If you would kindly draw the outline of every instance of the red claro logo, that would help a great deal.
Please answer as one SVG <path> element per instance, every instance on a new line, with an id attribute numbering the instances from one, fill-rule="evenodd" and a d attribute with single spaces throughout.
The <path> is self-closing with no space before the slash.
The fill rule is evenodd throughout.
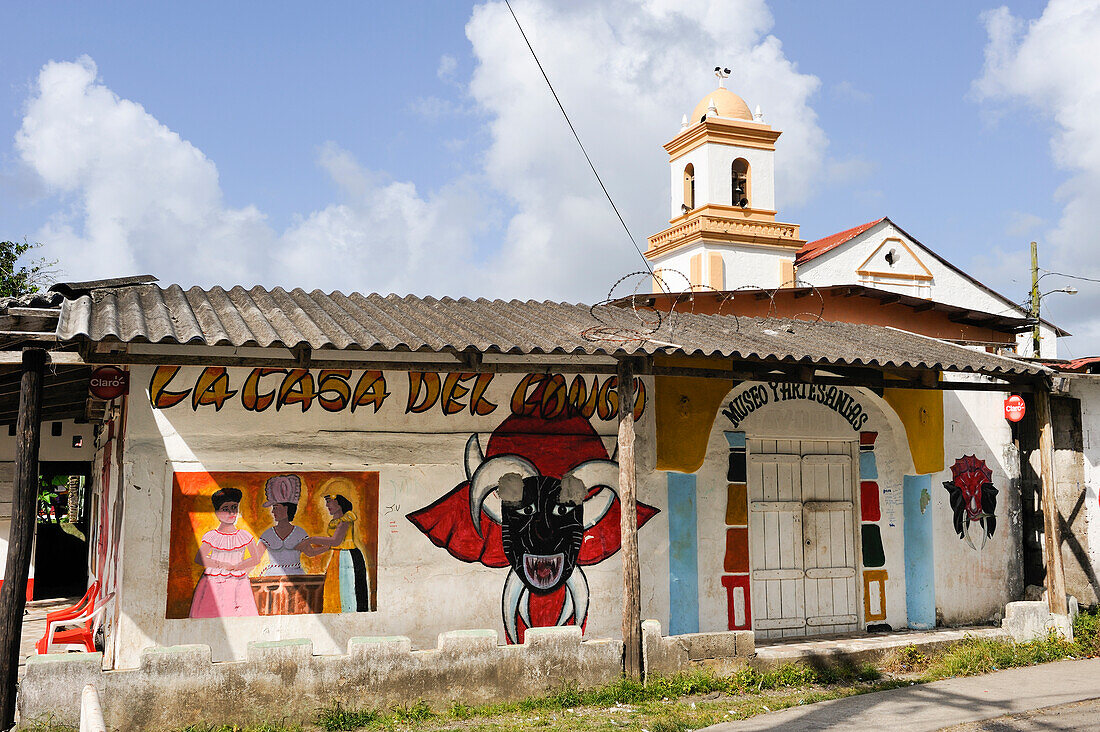
<path id="1" fill-rule="evenodd" d="M 89 389 L 92 396 L 104 400 L 110 400 L 128 393 L 129 379 L 129 373 L 113 366 L 103 366 L 95 369 L 90 376 Z"/>
<path id="2" fill-rule="evenodd" d="M 1012 395 L 1004 401 L 1005 417 L 1008 421 L 1019 422 L 1024 417 L 1025 411 L 1025 403 L 1021 396 L 1016 395 Z"/>

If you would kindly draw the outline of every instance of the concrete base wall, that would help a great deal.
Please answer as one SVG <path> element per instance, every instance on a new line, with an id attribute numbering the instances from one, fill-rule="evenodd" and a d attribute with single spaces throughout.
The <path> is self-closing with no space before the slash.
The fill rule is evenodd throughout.
<path id="1" fill-rule="evenodd" d="M 1043 638 L 1053 631 L 1069 641 L 1073 640 L 1072 620 L 1078 613 L 1078 603 L 1071 595 L 1068 599 L 1068 615 L 1055 615 L 1050 612 L 1047 600 L 1010 602 L 1006 605 L 1005 617 L 1001 624 L 1004 630 L 1014 641 L 1021 643 Z"/>
<path id="2" fill-rule="evenodd" d="M 622 642 L 613 640 L 582 641 L 579 627 L 531 628 L 523 645 L 499 646 L 494 630 L 451 631 L 440 635 L 435 650 L 412 651 L 408 637 L 352 638 L 344 656 L 314 656 L 312 642 L 304 639 L 250 644 L 244 662 L 212 663 L 209 646 L 193 645 L 150 649 L 143 652 L 139 669 L 102 672 L 102 654 L 58 654 L 30 656 L 18 698 L 22 727 L 47 718 L 54 724 L 78 725 L 81 690 L 90 683 L 99 691 L 107 728 L 138 731 L 172 729 L 198 722 L 241 725 L 265 721 L 299 721 L 312 719 L 318 710 L 338 702 L 351 708 L 380 708 L 421 699 L 439 707 L 457 699 L 467 703 L 514 700 L 553 691 L 566 681 L 586 688 L 608 683 L 622 676 Z"/>
<path id="3" fill-rule="evenodd" d="M 648 620 L 643 623 L 643 665 L 646 675 L 667 676 L 702 668 L 710 669 L 718 673 L 727 673 L 747 664 L 755 653 L 755 637 L 753 631 L 734 631 L 699 633 L 670 636 L 662 636 L 661 624 L 655 620 Z"/>

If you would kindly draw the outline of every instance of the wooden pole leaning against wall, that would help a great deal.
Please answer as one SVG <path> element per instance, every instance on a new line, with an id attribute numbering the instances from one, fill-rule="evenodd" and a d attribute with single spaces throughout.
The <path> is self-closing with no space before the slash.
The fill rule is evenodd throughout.
<path id="1" fill-rule="evenodd" d="M 1066 615 L 1068 611 L 1061 542 L 1061 521 L 1055 496 L 1054 451 L 1049 392 L 1045 389 L 1037 389 L 1035 393 L 1036 414 L 1039 430 L 1039 442 L 1041 473 L 1041 498 L 1044 526 L 1043 548 L 1046 572 L 1045 581 L 1050 612 L 1057 615 Z"/>
<path id="2" fill-rule="evenodd" d="M 634 366 L 631 358 L 625 357 L 618 360 L 617 387 L 619 413 L 618 446 L 621 547 L 623 566 L 623 597 L 622 634 L 624 645 L 624 673 L 627 678 L 640 679 L 642 674 L 642 649 L 640 595 L 640 572 L 637 533 L 637 513 L 634 408 L 635 399 L 634 378 Z"/>
<path id="3" fill-rule="evenodd" d="M 21 633 L 31 552 L 34 536 L 39 471 L 38 466 L 43 378 L 47 354 L 43 349 L 30 349 L 23 352 L 22 372 L 16 434 L 17 438 L 14 471 L 12 513 L 4 581 L 0 587 L 0 647 L 0 729 L 7 730 L 14 725 Z"/>

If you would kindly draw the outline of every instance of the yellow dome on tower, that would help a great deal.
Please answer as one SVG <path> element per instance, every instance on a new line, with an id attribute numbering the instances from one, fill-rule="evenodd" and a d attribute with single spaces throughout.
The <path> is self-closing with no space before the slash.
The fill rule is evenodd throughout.
<path id="1" fill-rule="evenodd" d="M 689 118 L 689 125 L 699 122 L 704 115 L 708 114 L 708 108 L 713 104 L 716 108 L 718 117 L 738 119 L 753 121 L 753 115 L 745 101 L 740 97 L 727 89 L 720 87 L 706 96 L 697 104 Z"/>

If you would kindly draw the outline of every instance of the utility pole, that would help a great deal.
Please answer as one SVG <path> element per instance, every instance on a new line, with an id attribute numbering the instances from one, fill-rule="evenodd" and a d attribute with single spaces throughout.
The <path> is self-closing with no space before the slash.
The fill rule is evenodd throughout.
<path id="1" fill-rule="evenodd" d="M 36 503 L 39 477 L 38 464 L 43 383 L 47 352 L 39 347 L 23 351 L 16 433 L 16 460 L 14 466 L 12 514 L 4 582 L 0 586 L 0 729 L 7 730 L 14 724 L 21 634 L 31 553 L 36 520 Z"/>
<path id="2" fill-rule="evenodd" d="M 1038 281 L 1039 277 L 1038 270 L 1037 242 L 1031 241 L 1031 270 L 1032 286 L 1030 298 L 1030 316 L 1036 321 L 1033 327 L 1032 335 L 1033 343 L 1033 358 L 1039 358 L 1041 342 L 1040 327 L 1038 320 L 1040 311 L 1040 301 L 1041 297 L 1039 292 Z"/>
<path id="3" fill-rule="evenodd" d="M 623 562 L 623 600 L 622 631 L 624 646 L 624 675 L 630 679 L 640 680 L 642 676 L 642 651 L 639 550 L 637 536 L 637 517 L 634 408 L 635 403 L 634 364 L 630 356 L 620 357 L 617 370 L 618 409 L 619 413 L 618 444 L 621 550 Z"/>

